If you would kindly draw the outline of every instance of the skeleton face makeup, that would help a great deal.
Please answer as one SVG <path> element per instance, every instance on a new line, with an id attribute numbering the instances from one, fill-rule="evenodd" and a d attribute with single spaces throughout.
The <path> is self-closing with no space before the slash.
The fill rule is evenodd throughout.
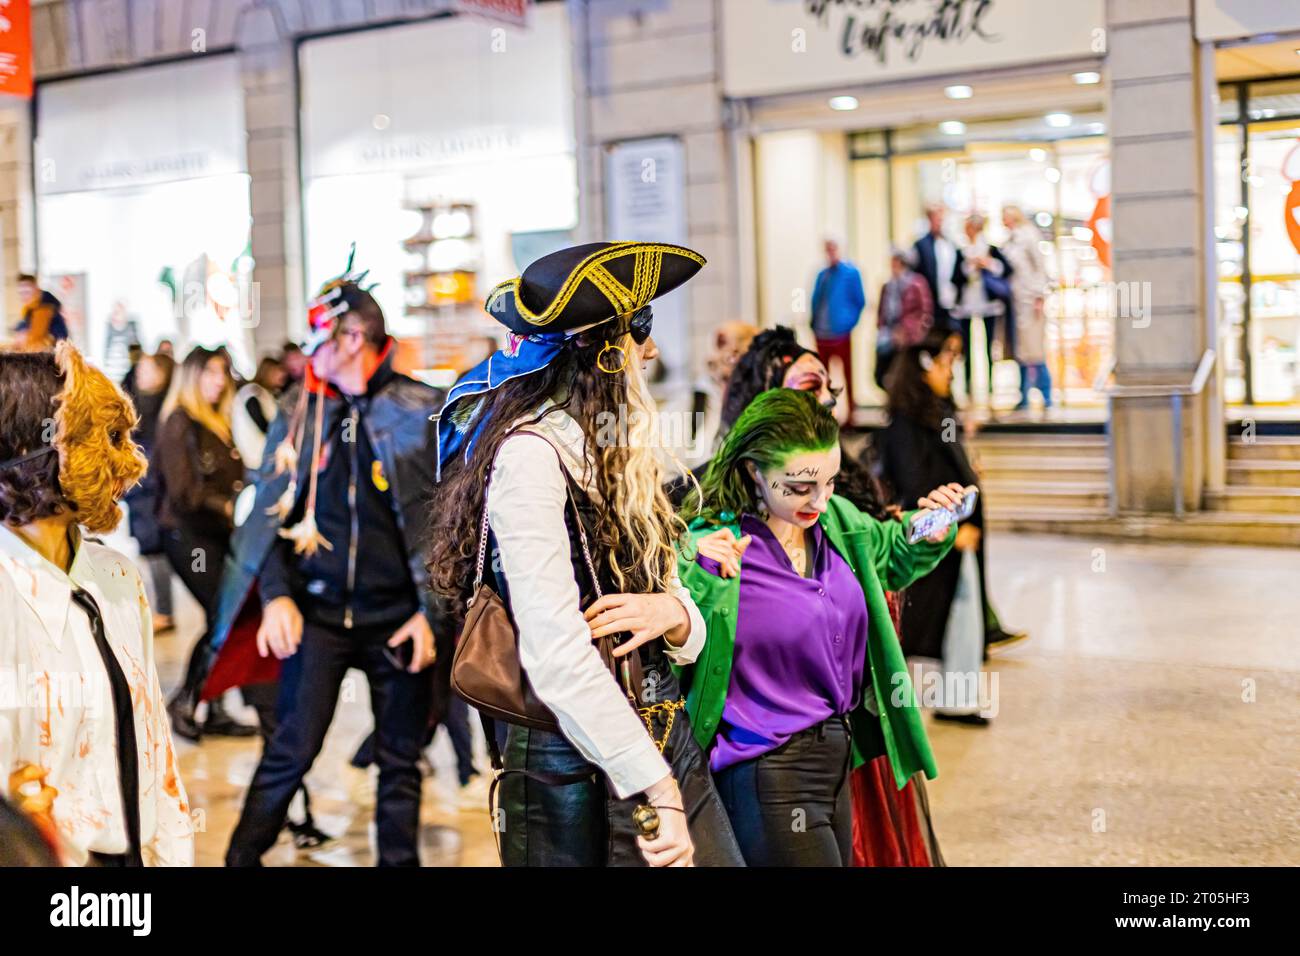
<path id="1" fill-rule="evenodd" d="M 75 347 L 65 341 L 59 344 L 56 357 L 64 378 L 64 387 L 56 398 L 54 445 L 59 455 L 59 484 L 64 498 L 75 507 L 75 521 L 93 533 L 107 533 L 115 529 L 121 519 L 117 503 L 145 474 L 147 463 L 141 450 L 132 439 L 132 432 L 138 423 L 136 411 L 126 395 L 100 371 L 87 364 Z"/>
<path id="2" fill-rule="evenodd" d="M 827 508 L 841 463 L 841 453 L 838 444 L 828 450 L 795 452 L 781 465 L 762 472 L 751 462 L 747 462 L 748 469 L 757 484 L 760 498 L 770 515 L 804 529 L 812 527 Z"/>

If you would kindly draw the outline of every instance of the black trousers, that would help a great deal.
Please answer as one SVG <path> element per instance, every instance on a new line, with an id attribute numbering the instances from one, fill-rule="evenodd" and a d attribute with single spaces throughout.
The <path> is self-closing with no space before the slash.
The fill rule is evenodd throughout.
<path id="1" fill-rule="evenodd" d="M 848 726 L 842 717 L 834 717 L 798 734 L 773 751 L 715 772 L 714 779 L 747 865 L 796 867 L 852 865 L 852 811 L 849 778 L 851 747 Z"/>
<path id="2" fill-rule="evenodd" d="M 963 342 L 964 374 L 967 397 L 973 404 L 974 398 L 971 393 L 972 381 L 973 357 L 971 353 L 971 324 L 974 318 L 961 318 L 956 320 Z M 986 336 L 985 362 L 987 369 L 990 396 L 992 394 L 993 366 L 992 347 L 995 339 L 998 322 L 1001 321 L 1001 316 L 982 316 Z"/>
<path id="3" fill-rule="evenodd" d="M 206 619 L 204 632 L 191 652 L 184 681 L 178 693 L 186 698 L 192 707 L 197 705 L 203 681 L 207 672 L 207 659 L 212 639 L 211 628 L 225 560 L 230 546 L 230 537 L 198 533 L 183 528 L 163 532 L 164 550 L 170 564 L 187 588 L 204 609 Z"/>
<path id="4" fill-rule="evenodd" d="M 339 689 L 350 666 L 361 669 L 368 679 L 375 727 L 375 755 L 379 770 L 376 816 L 379 866 L 419 866 L 418 839 L 421 775 L 416 763 L 425 739 L 430 709 L 431 681 L 428 671 L 413 675 L 400 667 L 385 645 L 397 625 L 347 629 L 306 622 L 299 650 L 283 663 L 277 708 L 279 721 L 258 765 L 227 853 L 226 866 L 255 866 L 277 839 L 294 794 L 319 753 L 334 715 Z"/>

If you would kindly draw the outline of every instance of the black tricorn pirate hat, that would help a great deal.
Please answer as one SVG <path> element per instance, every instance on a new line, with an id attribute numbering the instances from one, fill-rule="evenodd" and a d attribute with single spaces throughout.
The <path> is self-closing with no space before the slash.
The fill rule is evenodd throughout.
<path id="1" fill-rule="evenodd" d="M 540 258 L 527 267 L 521 277 L 502 282 L 491 291 L 485 304 L 486 311 L 510 330 L 521 335 L 576 330 L 621 316 L 630 316 L 654 299 L 680 286 L 696 274 L 705 263 L 704 257 L 682 246 L 648 242 L 598 242 L 569 247 Z"/>

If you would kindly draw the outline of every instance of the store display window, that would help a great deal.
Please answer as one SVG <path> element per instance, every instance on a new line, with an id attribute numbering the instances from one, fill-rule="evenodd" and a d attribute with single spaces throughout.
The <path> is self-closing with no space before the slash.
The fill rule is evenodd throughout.
<path id="1" fill-rule="evenodd" d="M 251 330 L 257 305 L 249 252 L 251 223 L 249 180 L 246 170 L 242 91 L 235 56 L 224 56 L 41 84 L 37 89 L 35 157 L 38 262 L 42 285 L 62 301 L 73 339 L 114 377 L 126 372 L 128 346 L 134 341 L 151 350 L 163 339 L 171 340 L 179 356 L 192 345 L 227 346 L 239 370 L 252 372 Z M 93 115 L 102 134 L 86 137 L 87 119 Z"/>
<path id="2" fill-rule="evenodd" d="M 1004 206 L 1018 205 L 1041 232 L 1040 246 L 1048 276 L 1046 350 L 1054 386 L 1054 401 L 1063 406 L 1102 409 L 1104 400 L 1093 388 L 1114 349 L 1109 248 L 1109 148 L 1102 114 L 1088 112 L 1046 122 L 1041 115 L 959 125 L 961 129 L 933 124 L 890 131 L 888 153 L 874 156 L 859 149 L 872 141 L 860 133 L 849 138 L 855 168 L 888 166 L 887 175 L 855 175 L 854 207 L 857 220 L 888 222 L 890 236 L 878 236 L 874 244 L 887 252 L 888 242 L 907 249 L 927 228 L 923 211 L 930 203 L 943 202 L 949 210 L 945 230 L 952 240 L 961 240 L 964 220 L 973 211 L 985 215 L 988 240 L 996 245 L 1008 234 L 1001 217 Z M 995 364 L 991 391 L 995 409 L 1013 406 L 1018 399 L 1019 370 L 1008 360 Z M 975 364 L 975 388 L 981 392 L 988 387 L 982 361 Z M 978 352 L 989 348 L 977 322 L 971 350 Z M 1010 359 L 996 343 L 994 358 Z"/>
<path id="3" fill-rule="evenodd" d="M 338 272 L 355 241 L 358 267 L 367 269 L 407 370 L 423 370 L 429 380 L 447 384 L 494 348 L 502 328 L 481 311 L 489 289 L 529 264 L 516 251 L 538 256 L 571 242 L 578 218 L 572 82 L 568 26 L 563 4 L 548 4 L 531 11 L 528 27 L 513 28 L 469 17 L 448 17 L 309 40 L 300 47 L 305 284 L 308 290 Z"/>
<path id="4" fill-rule="evenodd" d="M 1219 345 L 1224 357 L 1225 399 L 1234 404 L 1273 406 L 1300 404 L 1300 82 L 1299 78 L 1221 85 L 1219 103 L 1235 103 L 1232 119 L 1217 129 L 1215 160 L 1215 227 L 1220 309 Z"/>

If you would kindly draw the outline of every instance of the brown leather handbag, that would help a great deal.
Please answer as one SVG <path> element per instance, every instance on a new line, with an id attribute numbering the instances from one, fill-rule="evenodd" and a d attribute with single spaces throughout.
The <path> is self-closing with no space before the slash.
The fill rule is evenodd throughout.
<path id="1" fill-rule="evenodd" d="M 520 663 L 517 628 L 505 604 L 493 588 L 483 583 L 483 579 L 489 523 L 485 487 L 483 509 L 474 583 L 463 628 L 453 657 L 451 683 L 453 690 L 486 717 L 529 727 L 558 732 L 559 726 L 555 716 L 537 697 Z M 641 669 L 638 653 L 615 659 L 612 653 L 617 644 L 615 635 L 597 641 L 597 650 L 603 662 L 636 708 L 636 689 L 641 686 Z M 585 565 L 598 600 L 602 594 L 597 573 L 591 558 L 584 524 L 573 496 L 570 476 L 560 460 L 567 491 L 566 508 L 573 511 Z"/>

